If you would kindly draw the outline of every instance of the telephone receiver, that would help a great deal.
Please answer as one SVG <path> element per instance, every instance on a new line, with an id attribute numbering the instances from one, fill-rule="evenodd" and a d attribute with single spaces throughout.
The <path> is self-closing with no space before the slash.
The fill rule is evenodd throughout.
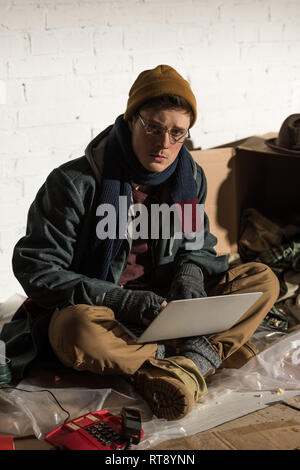
<path id="1" fill-rule="evenodd" d="M 45 440 L 53 445 L 58 450 L 128 450 L 132 444 L 138 444 L 144 435 L 144 431 L 142 429 L 140 412 L 132 408 L 122 408 L 121 415 L 114 415 L 105 410 L 91 412 L 69 421 L 58 427 L 45 436 Z"/>

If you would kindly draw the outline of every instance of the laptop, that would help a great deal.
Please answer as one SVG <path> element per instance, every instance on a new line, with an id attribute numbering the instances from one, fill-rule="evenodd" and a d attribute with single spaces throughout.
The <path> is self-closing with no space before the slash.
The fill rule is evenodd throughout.
<path id="1" fill-rule="evenodd" d="M 158 342 L 157 341 L 163 340 L 204 335 L 216 333 L 228 330 L 239 321 L 244 314 L 259 298 L 263 292 L 253 292 L 251 293 L 233 294 L 181 300 L 171 301 L 153 321 L 150 325 L 144 328 L 128 323 L 120 323 L 130 336 L 138 343 Z"/>

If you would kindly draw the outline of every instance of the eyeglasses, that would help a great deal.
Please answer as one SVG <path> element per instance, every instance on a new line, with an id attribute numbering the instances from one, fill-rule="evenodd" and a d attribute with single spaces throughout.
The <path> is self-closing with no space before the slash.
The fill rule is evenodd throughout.
<path id="1" fill-rule="evenodd" d="M 185 131 L 184 131 L 177 129 L 173 129 L 169 130 L 164 126 L 162 126 L 146 120 L 138 113 L 138 117 L 139 117 L 146 133 L 147 134 L 152 135 L 156 137 L 162 137 L 167 132 L 169 135 L 170 143 L 173 144 L 178 143 L 182 143 L 188 138 L 190 138 L 190 134 L 189 130 Z"/>

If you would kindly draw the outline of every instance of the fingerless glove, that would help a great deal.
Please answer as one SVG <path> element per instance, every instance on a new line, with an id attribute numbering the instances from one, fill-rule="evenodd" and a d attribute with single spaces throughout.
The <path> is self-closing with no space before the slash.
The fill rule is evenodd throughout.
<path id="1" fill-rule="evenodd" d="M 204 279 L 203 274 L 201 268 L 196 265 L 192 263 L 183 263 L 180 267 L 173 280 L 171 284 L 169 295 L 169 300 L 191 299 L 192 298 L 206 297 L 207 295 L 204 288 Z"/>
<path id="2" fill-rule="evenodd" d="M 107 292 L 101 304 L 108 307 L 114 311 L 116 319 L 132 323 L 139 325 L 143 325 L 143 317 L 151 321 L 163 310 L 162 304 L 165 299 L 150 291 L 134 290 L 120 288 L 116 288 L 111 291 Z"/>

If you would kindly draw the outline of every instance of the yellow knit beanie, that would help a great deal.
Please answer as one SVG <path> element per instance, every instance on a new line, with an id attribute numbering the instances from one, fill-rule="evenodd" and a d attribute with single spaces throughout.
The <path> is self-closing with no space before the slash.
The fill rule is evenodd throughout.
<path id="1" fill-rule="evenodd" d="M 141 72 L 130 89 L 126 112 L 125 111 L 124 118 L 127 122 L 144 103 L 153 98 L 165 94 L 172 94 L 177 95 L 185 99 L 191 107 L 194 115 L 192 120 L 191 127 L 194 125 L 197 117 L 197 107 L 195 97 L 188 82 L 173 68 L 167 65 L 160 65 L 152 69 Z"/>

